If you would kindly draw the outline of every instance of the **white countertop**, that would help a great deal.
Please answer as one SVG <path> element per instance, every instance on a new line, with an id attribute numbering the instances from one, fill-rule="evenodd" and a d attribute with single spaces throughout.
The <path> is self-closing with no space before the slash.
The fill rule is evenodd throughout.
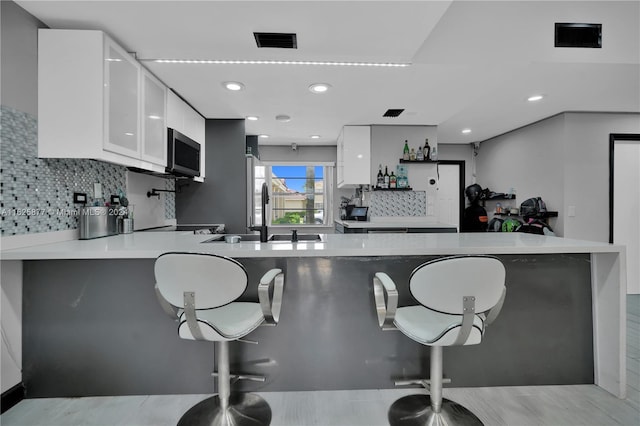
<path id="1" fill-rule="evenodd" d="M 367 221 L 360 221 L 336 219 L 335 222 L 347 228 L 457 228 L 455 225 L 447 224 L 427 219 L 423 217 L 375 217 Z"/>
<path id="2" fill-rule="evenodd" d="M 248 242 L 229 244 L 222 242 L 203 244 L 212 235 L 195 235 L 191 232 L 140 232 L 88 240 L 76 240 L 33 246 L 0 252 L 1 260 L 89 259 L 121 259 L 154 258 L 165 252 L 176 251 L 211 253 L 239 258 L 258 257 L 313 257 L 419 255 L 488 254 L 537 254 L 560 253 L 594 253 L 621 252 L 625 247 L 603 243 L 521 233 L 423 233 L 409 234 L 405 233 L 367 234 L 322 234 L 323 242 L 272 242 L 268 243 Z"/>

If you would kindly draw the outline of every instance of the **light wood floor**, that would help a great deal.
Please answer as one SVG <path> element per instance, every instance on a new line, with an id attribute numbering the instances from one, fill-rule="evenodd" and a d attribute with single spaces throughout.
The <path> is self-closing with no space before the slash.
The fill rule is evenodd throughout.
<path id="1" fill-rule="evenodd" d="M 562 425 L 597 426 L 619 425 L 640 426 L 640 295 L 628 296 L 627 338 L 628 398 L 622 401 L 594 385 L 473 388 L 445 388 L 444 396 L 462 404 L 476 414 L 487 425 L 503 425 L 514 426 L 541 425 L 558 426 Z M 0 417 L 0 425 L 6 426 L 174 426 L 184 411 L 209 395 L 163 395 L 157 396 L 103 397 L 32 399 L 22 401 Z M 300 392 L 272 392 L 259 394 L 270 403 L 273 413 L 272 426 L 387 426 L 386 416 L 388 407 L 401 396 L 416 393 L 416 389 L 396 389 L 390 390 Z"/>

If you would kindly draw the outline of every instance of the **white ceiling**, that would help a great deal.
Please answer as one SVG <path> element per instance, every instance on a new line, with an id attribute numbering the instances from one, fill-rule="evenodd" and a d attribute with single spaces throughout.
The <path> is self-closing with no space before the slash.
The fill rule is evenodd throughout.
<path id="1" fill-rule="evenodd" d="M 52 28 L 99 29 L 107 32 L 206 118 L 241 118 L 256 114 L 261 120 L 246 123 L 247 134 L 267 134 L 271 137 L 260 144 L 334 145 L 341 126 L 351 124 L 438 125 L 438 143 L 467 143 L 486 139 L 564 111 L 640 112 L 640 1 L 206 1 L 53 1 L 16 1 L 19 5 Z M 222 59 L 253 60 L 262 59 L 367 62 L 409 62 L 413 65 L 404 68 L 268 65 L 160 64 L 148 59 Z M 554 48 L 554 22 L 602 23 L 602 49 Z M 298 49 L 258 49 L 252 32 L 297 32 Z M 307 86 L 319 82 L 331 83 L 332 89 L 324 95 L 310 94 Z M 231 80 L 243 82 L 246 87 L 242 92 L 227 92 L 220 83 Z M 381 116 L 389 108 L 405 108 L 405 112 L 395 119 Z M 529 103 L 525 98 L 539 92 L 546 96 L 541 102 Z M 279 113 L 293 117 L 286 124 L 274 120 Z M 463 128 L 473 129 L 470 135 L 461 134 Z M 321 139 L 311 140 L 309 135 L 320 134 Z"/>

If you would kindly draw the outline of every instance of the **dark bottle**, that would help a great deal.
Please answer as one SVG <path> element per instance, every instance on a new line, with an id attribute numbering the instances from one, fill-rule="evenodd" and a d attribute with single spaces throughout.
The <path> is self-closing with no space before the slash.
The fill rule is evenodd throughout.
<path id="1" fill-rule="evenodd" d="M 377 176 L 377 178 L 376 187 L 381 188 L 383 187 L 384 183 L 384 179 L 382 171 L 382 166 L 380 163 L 379 168 L 379 170 Z"/>
<path id="2" fill-rule="evenodd" d="M 383 176 L 384 177 L 384 181 L 383 188 L 388 189 L 389 187 L 390 177 L 387 166 L 385 166 L 385 172 Z"/>
<path id="3" fill-rule="evenodd" d="M 392 171 L 390 176 L 389 179 L 389 184 L 391 189 L 396 189 L 397 187 L 397 178 L 393 171 Z"/>
<path id="4" fill-rule="evenodd" d="M 430 154 L 430 148 L 428 140 L 428 138 L 426 138 L 425 141 L 424 149 L 423 150 L 424 160 L 427 161 L 431 159 Z"/>

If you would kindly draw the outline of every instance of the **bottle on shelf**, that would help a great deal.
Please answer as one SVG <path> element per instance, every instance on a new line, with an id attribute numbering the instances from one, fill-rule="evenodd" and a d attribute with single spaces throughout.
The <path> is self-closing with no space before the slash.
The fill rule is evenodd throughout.
<path id="1" fill-rule="evenodd" d="M 418 147 L 418 151 L 416 155 L 416 161 L 424 161 L 425 159 L 423 154 L 422 147 Z"/>
<path id="2" fill-rule="evenodd" d="M 405 141 L 403 151 L 403 160 L 407 161 L 408 160 L 410 159 L 410 152 L 407 139 Z"/>
<path id="3" fill-rule="evenodd" d="M 428 138 L 425 139 L 425 144 L 423 150 L 424 160 L 426 161 L 430 159 L 430 148 L 428 140 Z"/>
<path id="4" fill-rule="evenodd" d="M 379 168 L 379 172 L 378 170 L 377 178 L 376 187 L 380 188 L 382 187 L 384 183 L 384 179 L 382 171 L 382 166 L 380 163 Z"/>
<path id="5" fill-rule="evenodd" d="M 410 161 L 415 161 L 416 159 L 416 154 L 414 148 L 411 148 L 410 155 Z"/>
<path id="6" fill-rule="evenodd" d="M 384 180 L 383 181 L 383 188 L 388 189 L 389 187 L 390 177 L 387 166 L 385 166 L 385 172 L 383 176 Z"/>
<path id="7" fill-rule="evenodd" d="M 435 146 L 431 148 L 430 159 L 430 160 L 434 161 L 437 161 L 438 157 L 437 154 L 437 146 L 436 148 Z"/>
<path id="8" fill-rule="evenodd" d="M 389 177 L 389 188 L 394 189 L 398 188 L 397 187 L 397 178 L 393 171 L 392 171 L 390 176 Z"/>

